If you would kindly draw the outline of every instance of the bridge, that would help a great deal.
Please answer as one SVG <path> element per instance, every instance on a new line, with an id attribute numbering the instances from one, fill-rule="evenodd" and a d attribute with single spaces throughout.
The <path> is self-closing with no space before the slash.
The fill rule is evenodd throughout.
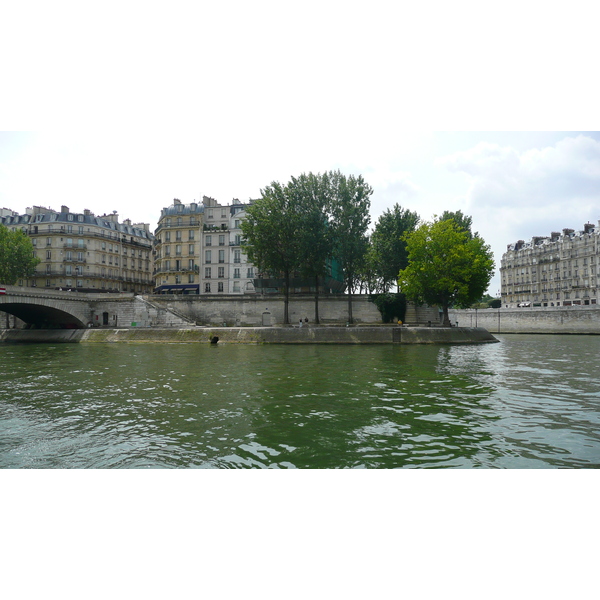
<path id="1" fill-rule="evenodd" d="M 120 312 L 114 302 L 129 303 L 134 299 L 134 294 L 120 294 L 116 297 L 108 294 L 83 294 L 78 292 L 53 290 L 12 286 L 1 286 L 0 291 L 0 310 L 25 322 L 28 326 L 38 329 L 81 329 L 86 327 L 102 325 L 111 325 L 110 320 L 116 321 Z M 4 325 L 0 318 L 0 327 Z"/>
<path id="2" fill-rule="evenodd" d="M 181 318 L 164 308 L 157 306 L 145 299 L 132 293 L 85 293 L 13 286 L 0 286 L 0 310 L 23 321 L 28 328 L 41 329 L 79 329 L 91 327 L 128 327 L 135 326 L 190 327 L 190 322 Z M 0 317 L 0 327 L 8 327 L 9 317 L 5 321 Z"/>

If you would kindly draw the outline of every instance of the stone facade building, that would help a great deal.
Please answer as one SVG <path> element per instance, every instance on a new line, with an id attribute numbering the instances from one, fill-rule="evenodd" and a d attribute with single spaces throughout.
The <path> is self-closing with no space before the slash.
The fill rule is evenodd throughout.
<path id="1" fill-rule="evenodd" d="M 236 294 L 253 293 L 255 272 L 253 265 L 249 264 L 241 248 L 242 236 L 241 223 L 245 216 L 246 205 L 235 200 L 229 205 L 221 205 L 215 199 L 204 196 L 201 204 L 196 203 L 184 204 L 176 198 L 172 205 L 163 209 L 155 234 L 154 269 L 155 293 L 208 294 Z"/>
<path id="2" fill-rule="evenodd" d="M 31 238 L 35 254 L 41 261 L 34 276 L 18 282 L 20 286 L 94 292 L 132 292 L 140 294 L 151 293 L 153 286 L 152 275 L 152 251 L 153 237 L 148 224 L 133 224 L 128 219 L 121 223 L 116 213 L 97 217 L 89 210 L 79 213 L 73 213 L 64 205 L 59 212 L 49 208 L 35 206 L 27 209 L 24 215 L 3 208 L 0 216 L 0 223 L 11 229 L 21 229 Z"/>
<path id="3" fill-rule="evenodd" d="M 549 237 L 534 237 L 527 243 L 522 240 L 507 246 L 507 251 L 502 257 L 500 270 L 502 307 L 509 308 L 535 306 L 547 307 L 556 306 L 590 305 L 597 304 L 598 296 L 598 268 L 600 264 L 600 226 L 587 223 L 583 230 L 563 229 L 561 233 L 553 231 Z"/>

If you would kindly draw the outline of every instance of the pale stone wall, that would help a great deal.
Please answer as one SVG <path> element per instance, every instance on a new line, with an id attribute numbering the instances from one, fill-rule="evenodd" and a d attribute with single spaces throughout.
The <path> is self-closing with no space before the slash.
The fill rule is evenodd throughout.
<path id="1" fill-rule="evenodd" d="M 505 308 L 495 309 L 485 309 L 449 310 L 450 318 L 454 325 L 457 321 L 459 327 L 483 327 L 493 333 L 529 333 L 600 334 L 600 307 L 590 306 L 572 306 L 542 308 L 534 307 L 509 309 Z"/>
<path id="2" fill-rule="evenodd" d="M 222 296 L 218 297 L 202 296 L 167 295 L 153 296 L 148 298 L 153 303 L 167 308 L 182 316 L 202 325 L 254 326 L 261 326 L 263 322 L 263 313 L 268 313 L 268 317 L 272 325 L 281 325 L 284 321 L 284 299 L 282 295 L 262 296 L 257 294 L 244 296 Z M 328 295 L 319 297 L 319 315 L 321 324 L 345 324 L 348 317 L 348 296 L 334 296 Z M 381 323 L 381 315 L 374 303 L 370 302 L 367 295 L 353 296 L 352 309 L 354 322 L 368 324 Z M 289 320 L 291 325 L 297 325 L 300 319 L 308 318 L 310 323 L 314 324 L 315 309 L 314 304 L 314 296 L 291 296 L 289 304 Z"/>

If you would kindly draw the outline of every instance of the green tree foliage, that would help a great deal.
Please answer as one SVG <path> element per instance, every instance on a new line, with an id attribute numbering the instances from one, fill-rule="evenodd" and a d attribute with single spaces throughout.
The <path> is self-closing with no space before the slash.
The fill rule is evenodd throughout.
<path id="1" fill-rule="evenodd" d="M 420 218 L 417 213 L 403 208 L 396 203 L 392 210 L 388 209 L 379 217 L 371 237 L 373 263 L 373 270 L 380 280 L 382 292 L 388 292 L 392 285 L 396 285 L 399 271 L 406 268 L 408 259 L 404 234 L 415 230 L 418 225 Z"/>
<path id="2" fill-rule="evenodd" d="M 284 323 L 289 324 L 289 285 L 291 273 L 299 267 L 301 253 L 300 246 L 301 214 L 297 196 L 289 193 L 288 188 L 276 181 L 261 191 L 261 197 L 245 209 L 247 217 L 241 224 L 245 241 L 243 248 L 249 259 L 260 271 L 272 271 L 283 274 L 285 284 Z"/>
<path id="3" fill-rule="evenodd" d="M 294 205 L 299 207 L 298 239 L 299 251 L 299 270 L 303 276 L 314 280 L 315 290 L 315 311 L 314 322 L 319 325 L 319 291 L 320 279 L 327 274 L 327 260 L 331 259 L 333 250 L 333 233 L 328 220 L 328 214 L 331 200 L 328 173 L 315 175 L 310 173 L 291 178 L 287 188 L 288 192 L 294 199 Z"/>
<path id="4" fill-rule="evenodd" d="M 368 244 L 366 233 L 370 219 L 369 214 L 371 189 L 361 176 L 343 176 L 339 170 L 321 174 L 304 174 L 293 178 L 285 185 L 275 182 L 261 192 L 261 197 L 247 208 L 247 219 L 241 224 L 245 240 L 244 250 L 248 257 L 260 270 L 283 273 L 285 282 L 284 322 L 289 324 L 289 283 L 291 274 L 297 271 L 315 280 L 315 322 L 319 322 L 318 311 L 318 297 L 319 279 L 327 273 L 327 261 L 333 258 L 340 262 L 346 286 L 349 293 L 349 320 L 352 321 L 351 293 L 358 281 L 358 274 L 363 264 Z"/>
<path id="5" fill-rule="evenodd" d="M 41 261 L 34 256 L 34 249 L 31 241 L 26 234 L 19 230 L 15 231 L 10 230 L 4 226 L 0 225 L 0 283 L 7 285 L 14 285 L 19 278 L 30 276 L 34 274 L 36 265 Z"/>
<path id="6" fill-rule="evenodd" d="M 348 298 L 348 322 L 353 323 L 352 306 L 352 293 L 357 285 L 369 245 L 367 231 L 370 221 L 370 197 L 373 192 L 372 188 L 365 182 L 362 176 L 345 176 L 338 171 L 330 173 L 331 199 L 331 223 L 334 239 L 334 255 L 341 265 Z"/>
<path id="7" fill-rule="evenodd" d="M 436 221 L 440 221 L 453 220 L 457 225 L 459 229 L 468 233 L 470 237 L 479 237 L 478 232 L 472 233 L 472 217 L 464 214 L 461 210 L 456 211 L 444 211 L 441 216 L 436 218 Z"/>
<path id="8" fill-rule="evenodd" d="M 442 307 L 444 325 L 450 326 L 448 311 L 449 306 L 466 307 L 483 296 L 494 273 L 494 263 L 491 248 L 479 237 L 472 237 L 453 220 L 449 219 L 423 224 L 413 232 L 406 235 L 409 265 L 400 272 L 398 278 L 399 286 L 409 300 Z"/>
<path id="9" fill-rule="evenodd" d="M 372 295 L 370 299 L 376 305 L 382 316 L 382 322 L 387 323 L 394 322 L 398 320 L 405 321 L 406 305 L 406 298 L 404 294 L 400 293 L 382 293 L 380 294 Z"/>

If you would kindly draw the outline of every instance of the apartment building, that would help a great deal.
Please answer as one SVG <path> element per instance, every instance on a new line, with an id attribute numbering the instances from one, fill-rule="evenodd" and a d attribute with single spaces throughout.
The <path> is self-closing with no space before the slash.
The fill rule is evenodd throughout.
<path id="1" fill-rule="evenodd" d="M 210 294 L 234 294 L 253 293 L 255 272 L 241 248 L 242 238 L 241 223 L 245 217 L 245 209 L 247 205 L 235 200 L 230 204 L 222 205 L 212 198 L 204 196 L 202 202 L 186 204 L 175 198 L 172 205 L 163 209 L 155 234 L 155 293 Z"/>
<path id="2" fill-rule="evenodd" d="M 500 269 L 502 305 L 507 308 L 537 306 L 565 306 L 597 304 L 598 294 L 597 270 L 600 265 L 600 221 L 598 226 L 589 223 L 585 224 L 583 230 L 564 229 L 560 232 L 553 232 L 547 237 L 534 237 L 528 242 L 521 240 L 507 246 L 507 251 L 502 256 Z"/>
<path id="3" fill-rule="evenodd" d="M 62 206 L 60 212 L 49 208 L 36 206 L 26 209 L 26 214 L 19 214 L 4 208 L 0 214 L 0 223 L 11 229 L 21 229 L 31 238 L 35 254 L 41 261 L 32 277 L 19 281 L 18 285 L 88 292 L 132 292 L 140 294 L 149 293 L 153 289 L 152 270 L 152 253 L 153 237 L 148 224 L 134 224 L 128 219 L 120 223 L 117 212 L 108 215 L 96 216 L 89 210 L 79 213 L 72 213 L 67 206 Z"/>

